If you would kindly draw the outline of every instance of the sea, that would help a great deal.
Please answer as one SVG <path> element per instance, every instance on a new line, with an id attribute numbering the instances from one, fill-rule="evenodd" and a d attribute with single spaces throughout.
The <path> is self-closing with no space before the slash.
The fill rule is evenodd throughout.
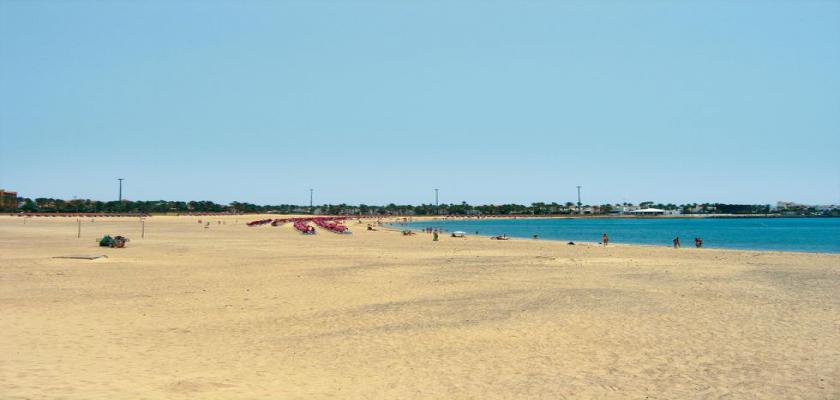
<path id="1" fill-rule="evenodd" d="M 511 237 L 532 239 L 536 234 L 539 240 L 555 240 L 577 242 L 600 242 L 602 234 L 607 233 L 610 244 L 634 244 L 671 246 L 674 238 L 679 237 L 683 247 L 693 247 L 695 237 L 703 240 L 703 247 L 732 249 L 840 253 L 840 218 L 520 218 L 516 219 L 489 219 L 437 220 L 394 224 L 397 228 L 419 230 L 430 227 L 441 229 L 447 232 L 463 231 L 470 235 L 478 234 L 487 236 L 506 235 Z"/>

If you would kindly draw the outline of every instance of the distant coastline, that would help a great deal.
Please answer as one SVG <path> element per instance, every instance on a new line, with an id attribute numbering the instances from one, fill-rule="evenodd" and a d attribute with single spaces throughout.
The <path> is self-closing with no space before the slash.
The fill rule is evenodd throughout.
<path id="1" fill-rule="evenodd" d="M 29 198 L 20 196 L 17 192 L 0 190 L 0 213 L 45 213 L 100 214 L 107 213 L 161 215 L 206 213 L 213 214 L 259 214 L 264 213 L 296 215 L 398 216 L 427 217 L 448 216 L 471 217 L 499 216 L 520 218 L 531 217 L 660 217 L 741 217 L 745 216 L 764 217 L 793 216 L 840 216 L 840 205 L 831 204 L 813 205 L 778 201 L 775 206 L 767 204 L 689 203 L 679 205 L 671 203 L 665 204 L 647 201 L 636 204 L 622 203 L 591 205 L 583 203 L 534 202 L 529 204 L 500 204 L 438 203 L 437 198 L 433 204 L 396 204 L 392 203 L 381 205 L 355 204 L 316 204 L 311 201 L 309 205 L 291 204 L 261 205 L 235 201 L 225 204 L 208 201 L 130 200 L 121 198 L 114 201 L 103 201 L 88 199 Z"/>

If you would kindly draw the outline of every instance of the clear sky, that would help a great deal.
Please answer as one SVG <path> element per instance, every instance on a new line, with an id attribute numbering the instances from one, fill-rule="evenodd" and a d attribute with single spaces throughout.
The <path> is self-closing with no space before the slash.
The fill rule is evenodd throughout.
<path id="1" fill-rule="evenodd" d="M 786 200 L 814 203 L 840 203 L 840 1 L 664 1 L 542 2 L 462 1 L 152 2 L 0 1 L 0 186 L 26 197 L 116 199 L 118 177 L 125 178 L 124 197 L 131 199 L 242 201 L 264 204 L 308 203 L 308 188 L 315 188 L 315 203 L 432 203 L 436 187 L 443 202 L 495 203 L 575 200 L 575 185 L 583 185 L 583 202 L 594 204 L 629 201 L 767 203 Z"/>

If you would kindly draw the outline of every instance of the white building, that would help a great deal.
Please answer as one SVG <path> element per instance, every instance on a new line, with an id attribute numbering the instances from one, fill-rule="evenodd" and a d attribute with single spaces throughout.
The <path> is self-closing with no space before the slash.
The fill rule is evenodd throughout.
<path id="1" fill-rule="evenodd" d="M 643 209 L 639 209 L 628 212 L 629 214 L 634 215 L 648 216 L 665 215 L 667 211 L 665 210 L 653 208 L 647 208 Z"/>
<path id="2" fill-rule="evenodd" d="M 611 212 L 616 213 L 623 214 L 627 214 L 640 209 L 640 207 L 635 205 L 623 206 L 625 205 L 618 206 L 618 205 L 613 207 Z"/>

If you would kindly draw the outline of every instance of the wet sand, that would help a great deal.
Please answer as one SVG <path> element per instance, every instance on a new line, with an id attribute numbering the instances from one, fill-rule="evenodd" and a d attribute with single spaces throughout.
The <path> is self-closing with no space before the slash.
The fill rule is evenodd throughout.
<path id="1" fill-rule="evenodd" d="M 313 237 L 300 235 L 289 226 L 246 227 L 243 222 L 270 216 L 206 217 L 155 217 L 146 220 L 146 238 L 140 239 L 140 221 L 130 218 L 84 220 L 81 238 L 76 238 L 76 218 L 0 218 L 0 395 L 4 399 L 55 398 L 79 399 L 430 398 L 611 398 L 618 399 L 731 398 L 840 399 L 840 255 L 631 246 L 566 245 L 560 242 L 477 238 L 432 240 L 430 235 L 403 236 L 396 231 L 366 231 L 363 224 L 349 223 L 354 235 L 339 235 L 321 231 Z M 107 232 L 132 238 L 126 249 L 98 248 L 95 239 Z M 100 253 L 109 257 L 95 260 L 55 259 L 51 257 Z M 208 230 L 196 220 L 212 221 Z"/>

